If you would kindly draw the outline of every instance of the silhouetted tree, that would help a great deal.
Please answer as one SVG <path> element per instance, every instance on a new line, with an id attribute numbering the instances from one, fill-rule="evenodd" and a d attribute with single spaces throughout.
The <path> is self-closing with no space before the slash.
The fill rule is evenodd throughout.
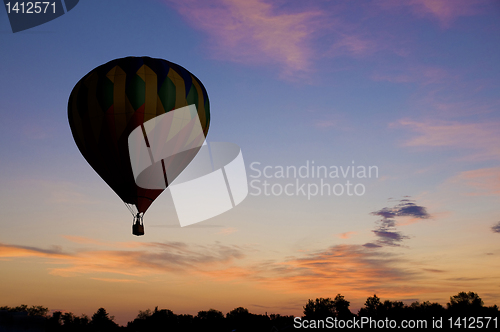
<path id="1" fill-rule="evenodd" d="M 152 316 L 153 312 L 149 309 L 144 310 L 146 311 L 139 311 L 139 313 L 137 317 L 137 319 L 142 319 L 144 320 Z"/>
<path id="2" fill-rule="evenodd" d="M 63 328 L 62 331 L 75 332 L 80 332 L 89 331 L 90 329 L 90 320 L 88 316 L 84 315 L 80 317 L 77 316 L 70 312 L 71 313 L 64 313 L 61 318 L 63 324 Z"/>
<path id="3" fill-rule="evenodd" d="M 48 313 L 49 309 L 45 307 L 41 306 L 34 306 L 28 307 L 27 305 L 23 304 L 22 305 L 15 307 L 10 307 L 6 306 L 0 307 L 0 310 L 4 310 L 12 312 L 25 312 L 30 316 L 46 316 Z"/>
<path id="4" fill-rule="evenodd" d="M 207 311 L 199 311 L 196 317 L 194 318 L 196 326 L 199 328 L 213 329 L 217 328 L 222 329 L 225 325 L 224 314 L 220 311 L 214 309 L 210 309 Z"/>
<path id="5" fill-rule="evenodd" d="M 441 304 L 437 303 L 431 303 L 430 301 L 426 301 L 421 303 L 417 301 L 411 304 L 408 308 L 409 315 L 413 317 L 424 318 L 439 317 L 443 317 L 445 314 L 445 308 Z"/>
<path id="6" fill-rule="evenodd" d="M 75 317 L 73 313 L 69 312 L 70 313 L 64 313 L 61 317 L 62 324 L 65 326 L 73 325 L 74 323 Z"/>
<path id="7" fill-rule="evenodd" d="M 45 316 L 48 314 L 49 310 L 48 308 L 41 306 L 33 306 L 27 309 L 27 311 L 29 316 Z"/>
<path id="8" fill-rule="evenodd" d="M 95 331 L 104 332 L 112 331 L 117 329 L 118 325 L 112 320 L 114 320 L 114 316 L 110 317 L 106 310 L 104 308 L 100 308 L 92 315 L 91 325 Z"/>
<path id="9" fill-rule="evenodd" d="M 16 307 L 0 306 L 0 331 L 61 332 L 113 332 L 119 330 L 127 330 L 133 332 L 212 332 L 227 332 L 231 331 L 244 332 L 290 331 L 294 330 L 294 317 L 275 314 L 267 315 L 251 314 L 247 308 L 238 307 L 227 313 L 225 317 L 220 311 L 213 309 L 201 311 L 194 317 L 188 314 L 175 315 L 171 310 L 155 308 L 154 313 L 150 310 L 140 311 L 136 318 L 125 327 L 120 327 L 113 321 L 114 317 L 110 316 L 104 308 L 97 309 L 91 319 L 85 315 L 79 317 L 71 313 L 54 312 L 51 316 L 47 316 L 48 309 L 41 306 L 35 306 L 29 307 L 25 304 Z M 451 316 L 455 319 L 469 315 L 477 317 L 495 317 L 498 321 L 499 313 L 499 308 L 495 305 L 486 308 L 480 297 L 474 292 L 461 292 L 451 297 L 446 309 L 438 303 L 424 302 L 414 302 L 408 306 L 399 301 L 382 300 L 375 295 L 367 298 L 364 307 L 360 309 L 359 316 L 364 316 L 380 319 L 390 318 L 400 322 L 404 319 L 433 319 L 433 317 L 442 317 L 446 322 Z M 349 311 L 350 303 L 340 293 L 334 298 L 318 298 L 314 300 L 309 300 L 303 308 L 306 319 L 324 319 L 329 316 L 336 316 L 346 320 L 355 315 Z M 458 323 L 463 324 L 462 318 Z"/>
<path id="10" fill-rule="evenodd" d="M 472 292 L 461 292 L 456 295 L 450 297 L 450 303 L 447 304 L 449 308 L 462 308 L 460 307 L 469 308 L 481 308 L 484 304 L 484 303 L 480 297 L 476 293 Z"/>
<path id="11" fill-rule="evenodd" d="M 349 309 L 350 303 L 349 301 L 345 300 L 344 296 L 338 293 L 333 301 L 333 306 L 335 310 L 336 316 L 342 319 L 347 319 L 353 316 L 353 315 Z"/>
<path id="12" fill-rule="evenodd" d="M 335 316 L 335 302 L 330 298 L 316 298 L 314 301 L 309 299 L 307 304 L 303 307 L 303 311 L 304 315 L 307 319 L 326 319 L 326 317 L 330 317 Z M 340 306 L 340 300 L 339 303 Z"/>
<path id="13" fill-rule="evenodd" d="M 382 317 L 386 317 L 397 318 L 402 317 L 406 308 L 403 302 L 399 301 L 395 301 L 385 300 L 377 309 L 377 314 Z"/>
<path id="14" fill-rule="evenodd" d="M 368 297 L 366 301 L 365 302 L 365 307 L 360 309 L 358 314 L 361 316 L 366 316 L 373 317 L 377 316 L 377 313 L 382 304 L 379 297 L 375 294 L 371 297 Z"/>
<path id="15" fill-rule="evenodd" d="M 28 331 L 32 332 L 45 331 L 45 327 L 47 320 L 47 315 L 48 309 L 40 306 L 33 306 L 29 309 L 27 305 L 22 304 L 22 305 L 15 307 L 4 306 L 0 307 L 0 331 Z"/>
<path id="16" fill-rule="evenodd" d="M 242 307 L 238 307 L 226 314 L 227 323 L 229 328 L 238 332 L 243 331 L 255 331 L 259 329 L 270 329 L 270 320 L 268 316 L 262 315 L 257 315 L 249 313 L 248 309 Z"/>
<path id="17" fill-rule="evenodd" d="M 250 313 L 249 313 L 248 309 L 241 307 L 237 307 L 226 314 L 226 318 L 231 319 L 238 319 L 245 318 L 249 317 Z"/>
<path id="18" fill-rule="evenodd" d="M 61 322 L 62 322 L 61 318 L 62 316 L 62 312 L 58 311 L 54 311 L 52 315 L 47 321 L 46 327 L 48 331 L 53 332 L 62 330 Z"/>
<path id="19" fill-rule="evenodd" d="M 199 311 L 196 317 L 198 319 L 204 321 L 220 321 L 224 319 L 224 314 L 220 311 L 214 309 L 210 309 L 207 311 Z M 243 308 L 241 308 L 247 311 L 247 312 L 249 311 Z"/>
<path id="20" fill-rule="evenodd" d="M 290 330 L 294 329 L 293 328 L 294 320 L 294 316 L 282 316 L 279 314 L 270 314 L 269 316 L 271 325 L 273 329 L 280 331 L 285 329 Z"/>

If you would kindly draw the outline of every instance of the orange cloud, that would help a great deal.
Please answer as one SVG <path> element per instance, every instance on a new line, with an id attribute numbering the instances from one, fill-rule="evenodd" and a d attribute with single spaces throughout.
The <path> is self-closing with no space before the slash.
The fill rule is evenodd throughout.
<path id="1" fill-rule="evenodd" d="M 500 133 L 498 130 L 500 123 L 496 122 L 482 123 L 467 123 L 438 121 L 430 122 L 420 122 L 409 120 L 400 120 L 399 122 L 391 124 L 392 127 L 405 127 L 419 134 L 419 135 L 404 143 L 405 146 L 416 147 L 449 147 L 463 149 L 467 149 L 475 152 L 470 155 L 471 158 L 484 160 L 500 158 L 500 146 L 498 143 L 500 140 Z"/>
<path id="2" fill-rule="evenodd" d="M 106 243 L 98 240 L 80 236 L 63 235 L 62 237 L 74 243 L 83 244 L 90 244 L 103 245 L 107 245 Z"/>
<path id="3" fill-rule="evenodd" d="M 8 245 L 0 243 L 0 257 L 3 258 L 31 257 L 42 257 L 63 259 L 71 257 L 63 253 L 59 247 L 55 247 L 52 249 L 41 249 L 33 247 L 25 246 Z"/>
<path id="4" fill-rule="evenodd" d="M 295 71 L 309 71 L 311 62 L 310 40 L 318 28 L 317 20 L 323 15 L 318 11 L 311 11 L 296 13 L 279 13 L 275 6 L 262 0 L 249 0 L 245 1 L 233 0 L 218 0 L 214 1 L 194 0 L 167 0 L 166 3 L 172 4 L 187 21 L 195 27 L 204 31 L 209 35 L 212 50 L 218 59 L 227 59 L 232 61 L 257 64 L 266 63 L 282 65 L 283 72 L 288 73 Z"/>
<path id="5" fill-rule="evenodd" d="M 287 293 L 316 294 L 347 294 L 351 297 L 363 298 L 368 294 L 376 293 L 383 296 L 400 297 L 414 296 L 421 292 L 430 291 L 432 287 L 422 286 L 415 282 L 422 277 L 423 271 L 412 267 L 408 268 L 404 267 L 405 261 L 402 256 L 378 250 L 372 250 L 359 245 L 336 245 L 325 250 L 299 257 L 291 258 L 282 262 L 276 262 L 270 261 L 244 267 L 231 267 L 218 270 L 201 271 L 206 275 L 217 280 L 230 281 L 251 281 L 256 282 L 263 287 L 275 291 Z"/>
<path id="6" fill-rule="evenodd" d="M 67 235 L 63 235 L 62 237 L 74 243 L 83 244 L 93 244 L 99 246 L 105 246 L 117 248 L 136 248 L 141 247 L 146 245 L 148 245 L 143 243 L 131 241 L 127 242 L 107 242 L 99 240 L 86 237 L 78 236 Z"/>
<path id="7" fill-rule="evenodd" d="M 72 253 L 65 253 L 60 248 L 46 249 L 22 246 L 0 244 L 0 258 L 12 258 L 33 257 L 42 259 L 47 265 L 51 274 L 64 277 L 83 275 L 95 280 L 112 283 L 142 283 L 146 277 L 173 273 L 177 276 L 203 276 L 217 283 L 245 284 L 249 286 L 284 294 L 296 294 L 302 296 L 332 296 L 340 292 L 350 299 L 352 303 L 361 306 L 367 295 L 375 293 L 379 296 L 394 299 L 414 299 L 426 294 L 449 292 L 458 285 L 465 285 L 462 281 L 449 287 L 447 279 L 450 275 L 446 272 L 441 273 L 440 280 L 436 280 L 436 272 L 441 272 L 428 265 L 413 262 L 403 255 L 381 249 L 372 250 L 361 245 L 337 245 L 311 253 L 288 258 L 284 260 L 271 260 L 254 263 L 242 260 L 248 248 L 231 245 L 196 245 L 179 242 L 145 243 L 134 250 L 123 249 L 109 250 L 79 251 Z"/>
<path id="8" fill-rule="evenodd" d="M 238 231 L 237 229 L 232 227 L 228 227 L 223 229 L 219 232 L 216 234 L 228 235 L 234 233 Z"/>
<path id="9" fill-rule="evenodd" d="M 144 283 L 146 282 L 130 279 L 120 279 L 102 278 L 90 278 L 93 280 L 103 281 L 108 282 L 117 283 Z"/>
<path id="10" fill-rule="evenodd" d="M 30 247 L 0 244 L 0 258 L 38 257 L 45 259 L 49 267 L 50 274 L 65 277 L 88 275 L 93 279 L 108 282 L 137 282 L 132 278 L 122 278 L 104 277 L 99 274 L 113 274 L 118 276 L 141 277 L 167 273 L 203 274 L 218 281 L 227 282 L 252 282 L 278 291 L 303 293 L 312 291 L 326 291 L 340 288 L 351 293 L 358 290 L 369 293 L 376 290 L 396 289 L 398 282 L 408 282 L 417 272 L 396 266 L 402 261 L 397 255 L 369 249 L 359 245 L 341 245 L 333 246 L 325 250 L 288 259 L 284 261 L 267 261 L 256 264 L 247 263 L 240 266 L 239 262 L 244 256 L 242 247 L 217 244 L 207 246 L 193 245 L 177 242 L 170 243 L 144 243 L 140 250 L 108 250 L 80 251 L 68 254 L 57 248 L 48 250 Z"/>
<path id="11" fill-rule="evenodd" d="M 339 234 L 338 233 L 338 237 L 342 239 L 346 239 L 350 238 L 351 235 L 356 234 L 356 232 L 354 232 L 350 231 L 352 232 L 347 232 Z"/>
<path id="12" fill-rule="evenodd" d="M 145 276 L 162 273 L 177 272 L 175 273 L 194 272 L 204 269 L 215 267 L 219 264 L 227 264 L 236 259 L 244 258 L 244 250 L 237 246 L 230 246 L 215 244 L 210 246 L 190 245 L 179 242 L 170 242 L 168 243 L 144 243 L 135 250 L 118 249 L 114 250 L 80 250 L 74 253 L 63 253 L 60 248 L 51 249 L 47 250 L 33 247 L 0 244 L 0 258 L 38 257 L 47 259 L 47 264 L 59 266 L 49 268 L 50 274 L 66 277 L 81 275 L 108 273 L 130 276 Z"/>

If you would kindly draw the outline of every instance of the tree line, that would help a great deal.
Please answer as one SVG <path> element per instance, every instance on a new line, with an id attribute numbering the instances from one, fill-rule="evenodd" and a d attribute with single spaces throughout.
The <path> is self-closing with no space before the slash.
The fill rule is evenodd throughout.
<path id="1" fill-rule="evenodd" d="M 235 308 L 225 315 L 220 311 L 213 309 L 198 312 L 196 316 L 187 314 L 175 314 L 169 309 L 159 309 L 139 311 L 137 317 L 125 326 L 119 326 L 104 308 L 100 308 L 90 317 L 86 315 L 77 316 L 70 312 L 64 313 L 58 310 L 49 315 L 49 309 L 42 306 L 33 306 L 21 305 L 16 307 L 0 306 L 0 332 L 8 331 L 85 332 L 103 332 L 126 331 L 143 332 L 167 331 L 171 332 L 208 331 L 218 331 L 223 332 L 236 331 L 240 332 L 271 331 L 294 331 L 294 316 L 275 314 L 254 314 L 242 307 Z M 443 306 L 439 303 L 423 302 L 413 302 L 409 306 L 400 301 L 381 300 L 377 295 L 368 297 L 364 305 L 356 314 L 349 310 L 350 304 L 340 293 L 334 298 L 322 298 L 310 299 L 303 307 L 303 314 L 302 319 L 312 321 L 325 320 L 328 316 L 343 320 L 365 317 L 370 317 L 374 319 L 392 319 L 399 322 L 405 319 L 427 319 L 439 317 L 446 319 L 453 317 L 495 317 L 499 318 L 499 309 L 497 305 L 487 307 L 477 293 L 471 292 L 462 292 L 450 297 L 450 302 Z"/>

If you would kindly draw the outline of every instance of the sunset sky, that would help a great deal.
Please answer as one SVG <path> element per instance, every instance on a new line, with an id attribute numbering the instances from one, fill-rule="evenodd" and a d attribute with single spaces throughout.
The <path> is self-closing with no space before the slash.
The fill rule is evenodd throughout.
<path id="1" fill-rule="evenodd" d="M 301 314 L 307 299 L 345 295 L 355 313 L 374 292 L 381 298 L 409 302 L 430 300 L 444 304 L 459 291 L 476 291 L 487 305 L 500 304 L 500 2 L 492 0 L 265 1 L 261 0 L 83 0 L 70 12 L 50 22 L 22 32 L 12 33 L 5 9 L 0 9 L 0 186 L 1 225 L 0 240 L 0 306 L 35 305 L 90 315 L 103 306 L 121 325 L 135 318 L 140 309 L 168 308 L 177 314 L 192 314 L 213 308 L 225 313 L 240 305 L 255 313 Z M 67 102 L 74 85 L 92 69 L 115 58 L 142 55 L 165 59 L 183 66 L 199 78 L 207 89 L 212 110 L 208 141 L 237 143 L 241 148 L 250 183 L 248 198 L 231 211 L 197 224 L 181 228 L 168 189 L 156 200 L 144 217 L 146 236 L 136 237 L 131 234 L 132 216 L 118 197 L 84 160 L 73 139 L 67 117 Z M 294 190 L 292 195 L 255 195 L 265 180 L 276 188 L 298 183 L 308 185 L 357 183 L 366 190 L 363 195 L 303 195 Z M 339 169 L 339 178 L 255 178 L 268 165 L 267 175 L 274 175 L 281 168 L 313 165 Z M 371 178 L 343 177 L 340 167 L 378 168 Z"/>

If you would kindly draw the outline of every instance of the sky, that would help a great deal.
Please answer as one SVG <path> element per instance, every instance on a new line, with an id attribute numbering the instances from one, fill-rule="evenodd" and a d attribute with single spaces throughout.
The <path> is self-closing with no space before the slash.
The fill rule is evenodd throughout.
<path id="1" fill-rule="evenodd" d="M 225 313 L 240 305 L 255 313 L 300 314 L 308 299 L 345 295 L 355 313 L 373 293 L 385 300 L 446 302 L 460 291 L 476 291 L 487 305 L 500 304 L 500 14 L 500 3 L 486 0 L 271 1 L 257 0 L 84 0 L 62 17 L 25 31 L 12 33 L 6 11 L 0 8 L 0 205 L 2 209 L 0 241 L 0 305 L 41 305 L 57 310 L 90 315 L 102 306 L 122 325 L 135 318 L 140 309 L 167 308 L 178 314 L 192 314 L 213 308 Z M 92 69 L 111 60 L 128 56 L 147 56 L 165 59 L 187 68 L 203 82 L 210 99 L 211 120 L 208 141 L 236 143 L 241 148 L 249 183 L 249 195 L 240 205 L 225 213 L 189 227 L 180 227 L 170 192 L 166 190 L 144 215 L 146 236 L 136 237 L 131 234 L 132 217 L 118 197 L 84 160 L 73 139 L 67 117 L 67 100 L 75 84 Z M 282 172 L 303 167 L 300 174 Z"/>

